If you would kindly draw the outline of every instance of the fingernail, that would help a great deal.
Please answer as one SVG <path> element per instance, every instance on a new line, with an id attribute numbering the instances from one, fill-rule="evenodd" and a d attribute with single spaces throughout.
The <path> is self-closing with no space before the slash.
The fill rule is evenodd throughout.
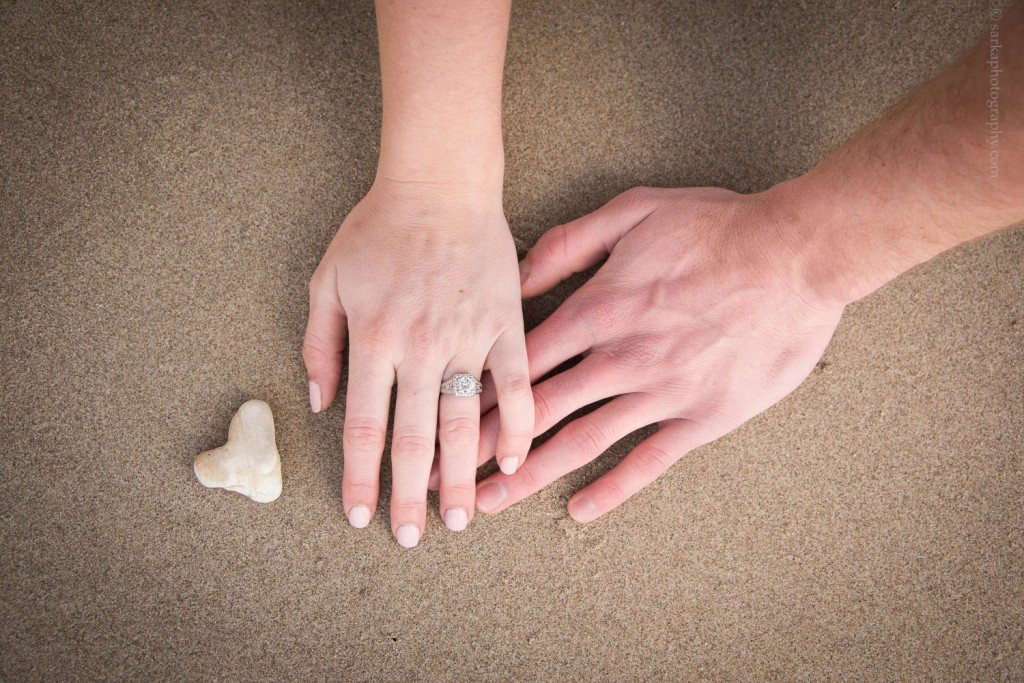
<path id="1" fill-rule="evenodd" d="M 417 526 L 411 525 L 401 525 L 396 532 L 396 538 L 399 544 L 406 548 L 412 548 L 417 546 L 420 538 L 420 532 Z"/>
<path id="2" fill-rule="evenodd" d="M 592 500 L 588 496 L 582 495 L 570 500 L 568 506 L 568 510 L 573 519 L 579 522 L 588 522 L 593 518 L 595 510 L 595 506 Z"/>
<path id="3" fill-rule="evenodd" d="M 354 506 L 349 512 L 348 516 L 350 523 L 353 527 L 361 529 L 367 527 L 370 521 L 371 513 L 367 506 Z"/>
<path id="4" fill-rule="evenodd" d="M 530 266 L 528 260 L 528 258 L 524 258 L 519 264 L 521 283 L 522 284 L 526 282 L 529 276 Z"/>
<path id="5" fill-rule="evenodd" d="M 450 508 L 445 512 L 444 517 L 446 526 L 452 531 L 456 532 L 464 530 L 468 524 L 468 516 L 466 510 L 459 508 Z"/>
<path id="6" fill-rule="evenodd" d="M 433 490 L 438 490 L 440 486 L 440 473 L 439 468 L 434 465 L 431 470 L 428 481 L 428 489 Z"/>
<path id="7" fill-rule="evenodd" d="M 321 397 L 319 384 L 315 381 L 309 381 L 309 393 L 310 405 L 313 413 L 319 413 L 321 410 Z"/>
<path id="8" fill-rule="evenodd" d="M 476 502 L 478 509 L 484 512 L 490 512 L 496 509 L 506 499 L 507 495 L 506 489 L 501 483 L 495 482 L 491 482 L 478 487 Z"/>
<path id="9" fill-rule="evenodd" d="M 500 461 L 499 466 L 502 472 L 507 475 L 514 474 L 517 469 L 519 462 L 519 457 L 506 457 Z"/>

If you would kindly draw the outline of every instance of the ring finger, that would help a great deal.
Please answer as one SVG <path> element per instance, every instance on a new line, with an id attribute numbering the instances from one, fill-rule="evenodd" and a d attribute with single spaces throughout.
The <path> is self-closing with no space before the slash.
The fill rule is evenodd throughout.
<path id="1" fill-rule="evenodd" d="M 461 396 L 441 393 L 439 405 L 440 483 L 440 511 L 447 527 L 453 531 L 463 531 L 473 517 L 476 486 L 475 477 L 479 435 L 480 403 L 479 395 Z M 478 380 L 482 369 L 482 362 L 459 356 L 451 362 L 444 374 L 445 381 L 458 374 L 470 375 Z"/>

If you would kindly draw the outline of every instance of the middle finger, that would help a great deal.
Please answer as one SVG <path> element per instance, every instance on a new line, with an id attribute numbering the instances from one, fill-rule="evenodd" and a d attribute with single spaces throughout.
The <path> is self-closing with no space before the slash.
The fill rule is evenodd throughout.
<path id="1" fill-rule="evenodd" d="M 400 545 L 409 548 L 417 545 L 423 533 L 425 523 L 427 482 L 433 457 L 437 419 L 438 399 L 442 368 L 417 363 L 416 367 L 404 366 L 398 369 L 398 390 L 391 448 L 392 470 L 391 518 L 392 530 Z"/>

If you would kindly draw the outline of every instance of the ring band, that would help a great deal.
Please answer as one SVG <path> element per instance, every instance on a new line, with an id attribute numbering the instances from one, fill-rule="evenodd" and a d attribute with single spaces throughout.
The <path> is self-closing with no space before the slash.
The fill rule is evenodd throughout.
<path id="1" fill-rule="evenodd" d="M 441 394 L 446 394 L 458 397 L 472 397 L 482 393 L 482 384 L 477 378 L 469 374 L 457 374 L 442 382 L 440 389 Z"/>

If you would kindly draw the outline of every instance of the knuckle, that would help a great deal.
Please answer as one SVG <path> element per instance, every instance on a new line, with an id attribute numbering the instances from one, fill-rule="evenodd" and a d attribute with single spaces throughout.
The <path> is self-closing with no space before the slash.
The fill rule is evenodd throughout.
<path id="1" fill-rule="evenodd" d="M 547 252 L 547 256 L 558 261 L 565 262 L 569 258 L 572 235 L 566 225 L 559 225 L 547 233 L 544 248 Z"/>
<path id="2" fill-rule="evenodd" d="M 343 448 L 347 451 L 351 451 L 359 453 L 373 453 L 380 452 L 383 448 L 386 431 L 381 423 L 373 419 L 353 418 L 346 421 L 343 433 Z"/>
<path id="3" fill-rule="evenodd" d="M 543 338 L 527 336 L 527 352 L 529 357 L 533 358 L 537 352 L 538 348 L 542 349 L 546 346 L 565 338 L 587 337 L 589 343 L 594 340 L 594 336 L 591 332 L 586 297 L 578 292 L 566 299 L 551 315 L 545 323 L 545 334 Z"/>
<path id="4" fill-rule="evenodd" d="M 378 491 L 378 484 L 374 481 L 362 481 L 356 480 L 351 476 L 344 477 L 342 486 L 343 496 L 346 500 L 352 502 L 375 501 Z"/>
<path id="5" fill-rule="evenodd" d="M 587 302 L 586 313 L 590 320 L 590 325 L 595 333 L 618 327 L 622 317 L 622 307 L 617 296 L 610 295 L 599 295 L 593 297 Z"/>
<path id="6" fill-rule="evenodd" d="M 438 331 L 435 326 L 429 323 L 420 322 L 411 326 L 407 338 L 411 357 L 419 359 L 432 357 L 436 353 L 438 345 L 439 339 Z"/>
<path id="7" fill-rule="evenodd" d="M 629 207 L 643 208 L 649 205 L 654 192 L 653 188 L 642 186 L 636 186 L 627 190 L 620 195 L 624 204 Z"/>
<path id="8" fill-rule="evenodd" d="M 539 426 L 553 424 L 556 420 L 552 405 L 542 392 L 538 391 L 534 395 L 535 424 Z"/>
<path id="9" fill-rule="evenodd" d="M 536 461 L 532 461 L 528 459 L 512 476 L 518 479 L 520 487 L 527 491 L 536 491 L 543 487 L 540 477 L 536 470 Z"/>
<path id="10" fill-rule="evenodd" d="M 674 456 L 659 446 L 649 445 L 638 449 L 635 453 L 637 467 L 646 475 L 650 478 L 654 478 L 664 473 L 676 460 Z"/>
<path id="11" fill-rule="evenodd" d="M 364 350 L 372 353 L 383 351 L 388 345 L 393 336 L 390 332 L 388 323 L 382 319 L 376 318 L 365 323 L 358 332 L 358 343 Z"/>
<path id="12" fill-rule="evenodd" d="M 531 393 L 531 384 L 527 375 L 517 374 L 504 376 L 497 384 L 496 389 L 499 396 L 506 399 L 519 400 L 527 398 Z"/>
<path id="13" fill-rule="evenodd" d="M 398 520 L 415 519 L 425 511 L 426 502 L 425 499 L 396 498 L 392 500 L 391 507 L 392 517 Z"/>
<path id="14" fill-rule="evenodd" d="M 312 298 L 321 292 L 325 286 L 325 279 L 323 273 L 320 269 L 314 271 L 309 280 L 308 285 L 310 296 Z"/>
<path id="15" fill-rule="evenodd" d="M 392 452 L 394 456 L 399 459 L 416 459 L 428 457 L 432 459 L 434 452 L 434 443 L 433 439 L 427 437 L 422 434 L 412 433 L 399 434 L 394 436 L 392 444 Z"/>
<path id="16" fill-rule="evenodd" d="M 302 356 L 306 366 L 332 361 L 340 360 L 342 350 L 340 347 L 333 351 L 329 351 L 330 346 L 323 338 L 308 330 L 303 340 L 302 351 Z"/>
<path id="17" fill-rule="evenodd" d="M 566 427 L 566 437 L 573 449 L 579 454 L 594 457 L 604 451 L 606 440 L 601 428 L 593 420 L 581 419 Z"/>
<path id="18" fill-rule="evenodd" d="M 653 368 L 664 367 L 665 359 L 669 354 L 663 347 L 659 340 L 645 336 L 637 336 L 624 340 L 615 351 L 615 356 L 623 365 L 633 368 Z"/>
<path id="19" fill-rule="evenodd" d="M 602 483 L 603 487 L 602 498 L 604 498 L 606 503 L 611 503 L 611 507 L 617 506 L 629 498 L 630 496 L 622 487 L 616 479 L 609 477 Z"/>
<path id="20" fill-rule="evenodd" d="M 448 419 L 442 424 L 441 433 L 441 440 L 447 445 L 459 448 L 471 446 L 475 446 L 479 438 L 479 425 L 476 418 L 462 417 Z"/>
<path id="21" fill-rule="evenodd" d="M 309 366 L 322 360 L 324 354 L 317 346 L 308 333 L 302 345 L 302 357 L 306 365 Z"/>
<path id="22" fill-rule="evenodd" d="M 470 501 L 474 500 L 476 487 L 474 481 L 471 480 L 466 482 L 461 482 L 447 483 L 442 486 L 442 494 L 449 503 L 453 501 Z"/>

